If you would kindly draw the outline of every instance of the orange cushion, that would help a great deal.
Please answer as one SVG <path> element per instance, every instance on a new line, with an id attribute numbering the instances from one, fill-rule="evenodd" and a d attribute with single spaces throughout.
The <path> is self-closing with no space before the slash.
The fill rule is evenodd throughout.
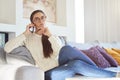
<path id="1" fill-rule="evenodd" d="M 120 55 L 120 49 L 114 48 L 111 49 L 119 53 Z"/>
<path id="2" fill-rule="evenodd" d="M 120 65 L 120 54 L 117 52 L 111 49 L 105 48 L 104 48 L 107 52 L 109 54 L 118 62 L 118 65 Z"/>

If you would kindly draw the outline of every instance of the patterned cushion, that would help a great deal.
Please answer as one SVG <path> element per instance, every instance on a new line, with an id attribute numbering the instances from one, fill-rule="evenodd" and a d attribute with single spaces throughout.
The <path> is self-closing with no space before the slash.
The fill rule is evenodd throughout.
<path id="1" fill-rule="evenodd" d="M 95 47 L 99 50 L 99 51 L 109 63 L 110 63 L 111 67 L 117 67 L 118 65 L 118 64 L 114 58 L 110 55 L 102 48 L 98 46 Z"/>
<path id="2" fill-rule="evenodd" d="M 95 47 L 91 47 L 90 49 L 86 50 L 82 50 L 85 54 L 95 62 L 98 67 L 103 68 L 110 67 L 110 64 L 109 63 L 101 54 Z"/>
<path id="3" fill-rule="evenodd" d="M 107 52 L 109 54 L 117 61 L 118 65 L 120 65 L 120 54 L 119 53 L 115 51 L 110 48 L 104 48 Z"/>

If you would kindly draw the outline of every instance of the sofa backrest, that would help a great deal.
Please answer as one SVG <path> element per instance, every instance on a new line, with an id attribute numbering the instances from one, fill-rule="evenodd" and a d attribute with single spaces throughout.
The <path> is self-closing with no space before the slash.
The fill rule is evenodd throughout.
<path id="1" fill-rule="evenodd" d="M 120 42 L 113 42 L 109 43 L 111 42 L 107 43 L 108 42 L 104 43 L 106 42 L 93 41 L 94 42 L 83 43 L 69 42 L 67 42 L 67 44 L 73 46 L 71 47 L 76 47 L 80 49 L 88 49 L 95 46 L 98 46 L 106 48 L 116 48 L 120 49 Z"/>

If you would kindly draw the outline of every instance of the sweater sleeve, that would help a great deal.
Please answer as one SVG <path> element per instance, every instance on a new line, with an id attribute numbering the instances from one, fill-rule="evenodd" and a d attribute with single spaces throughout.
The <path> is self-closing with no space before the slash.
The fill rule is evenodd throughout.
<path id="1" fill-rule="evenodd" d="M 24 34 L 22 34 L 20 35 L 15 38 L 8 41 L 5 45 L 4 50 L 8 53 L 12 51 L 14 49 L 20 46 L 24 45 L 24 42 L 26 38 Z"/>
<path id="2" fill-rule="evenodd" d="M 52 46 L 53 51 L 57 56 L 59 52 L 63 45 L 60 39 L 56 36 L 52 36 L 54 35 L 50 36 L 48 40 L 49 40 Z"/>

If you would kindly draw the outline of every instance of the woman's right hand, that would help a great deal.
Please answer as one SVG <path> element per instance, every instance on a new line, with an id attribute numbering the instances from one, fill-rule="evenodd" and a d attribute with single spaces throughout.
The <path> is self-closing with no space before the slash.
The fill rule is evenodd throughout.
<path id="1" fill-rule="evenodd" d="M 31 34 L 30 28 L 34 26 L 34 24 L 28 24 L 26 27 L 26 29 L 24 33 L 22 33 L 26 36 L 30 34 Z"/>

